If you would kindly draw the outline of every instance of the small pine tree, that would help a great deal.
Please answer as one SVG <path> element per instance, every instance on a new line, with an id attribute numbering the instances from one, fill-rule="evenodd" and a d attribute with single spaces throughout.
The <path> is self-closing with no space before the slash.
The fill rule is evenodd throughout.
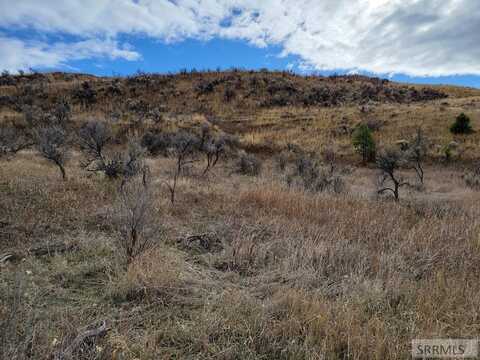
<path id="1" fill-rule="evenodd" d="M 355 149 L 362 157 L 364 163 L 375 160 L 376 148 L 375 142 L 371 131 L 368 126 L 364 124 L 360 124 L 355 130 L 353 134 L 353 140 L 352 138 L 353 145 Z"/>
<path id="2" fill-rule="evenodd" d="M 450 128 L 450 131 L 454 134 L 469 134 L 473 132 L 473 130 L 470 123 L 470 118 L 462 112 L 456 119 L 454 123 Z"/>

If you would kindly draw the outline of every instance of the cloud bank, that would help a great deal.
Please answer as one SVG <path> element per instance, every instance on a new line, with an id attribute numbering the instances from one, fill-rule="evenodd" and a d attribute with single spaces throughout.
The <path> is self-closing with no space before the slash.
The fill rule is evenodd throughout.
<path id="1" fill-rule="evenodd" d="M 142 36 L 166 42 L 175 42 L 190 38 L 207 40 L 213 38 L 240 39 L 259 47 L 275 45 L 283 49 L 282 55 L 295 55 L 301 58 L 301 67 L 320 70 L 364 71 L 381 74 L 400 73 L 412 76 L 480 75 L 480 5 L 477 0 L 72 0 L 68 1 L 46 0 L 20 0 L 13 4 L 8 0 L 0 0 L 0 29 L 9 29 L 10 36 L 0 34 L 0 67 L 12 70 L 31 67 L 54 67 L 74 60 L 101 57 L 114 59 L 137 60 L 142 56 L 118 40 L 121 35 Z M 74 43 L 45 43 L 22 39 L 11 35 L 12 29 L 25 30 L 33 29 L 45 35 L 72 35 L 82 40 Z"/>

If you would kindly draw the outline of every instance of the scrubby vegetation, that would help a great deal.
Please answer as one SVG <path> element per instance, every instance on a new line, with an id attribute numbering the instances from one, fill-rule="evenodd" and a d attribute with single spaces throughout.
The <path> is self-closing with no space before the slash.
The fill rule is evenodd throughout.
<path id="1" fill-rule="evenodd" d="M 480 304 L 478 276 L 480 267 L 479 134 L 451 135 L 450 124 L 462 111 L 469 116 L 471 129 L 477 128 L 480 92 L 458 88 L 421 88 L 357 76 L 301 77 L 288 73 L 230 71 L 223 73 L 187 73 L 102 79 L 83 75 L 57 74 L 0 75 L 0 314 L 0 359 L 156 359 L 163 358 L 210 359 L 402 359 L 409 357 L 412 338 L 477 338 L 480 328 L 475 310 Z"/>
<path id="2" fill-rule="evenodd" d="M 470 118 L 462 112 L 456 119 L 455 121 L 450 128 L 450 131 L 454 134 L 469 134 L 473 132 L 473 130 L 470 123 Z"/>
<path id="3" fill-rule="evenodd" d="M 376 145 L 372 135 L 371 130 L 366 124 L 359 124 L 355 130 L 353 134 L 353 145 L 356 151 L 362 156 L 362 160 L 364 164 L 371 161 L 375 160 L 376 152 Z"/>

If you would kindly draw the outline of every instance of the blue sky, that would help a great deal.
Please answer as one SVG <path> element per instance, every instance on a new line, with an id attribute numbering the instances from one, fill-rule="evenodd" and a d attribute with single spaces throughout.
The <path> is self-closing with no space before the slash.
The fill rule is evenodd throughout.
<path id="1" fill-rule="evenodd" d="M 139 70 L 147 72 L 177 72 L 182 69 L 213 70 L 218 68 L 227 69 L 234 67 L 239 67 L 247 69 L 259 69 L 264 68 L 285 70 L 298 59 L 294 56 L 280 57 L 281 49 L 274 46 L 259 48 L 239 40 L 212 39 L 207 41 L 187 39 L 177 43 L 168 44 L 144 38 L 128 39 L 143 56 L 136 61 L 111 61 L 107 59 L 96 61 L 85 60 L 76 62 L 73 66 L 91 73 L 106 75 L 114 73 L 124 75 L 131 74 Z"/>
<path id="2" fill-rule="evenodd" d="M 15 7 L 7 0 L 0 0 L 0 68 L 14 72 L 31 68 L 42 71 L 65 71 L 91 73 L 98 75 L 129 75 L 138 71 L 151 72 L 176 72 L 182 69 L 227 69 L 233 67 L 248 69 L 292 70 L 300 74 L 317 73 L 328 75 L 334 73 L 357 73 L 388 78 L 404 82 L 434 84 L 452 84 L 465 86 L 480 87 L 480 6 L 476 0 L 286 0 L 73 0 L 60 2 L 55 0 L 18 0 Z"/>

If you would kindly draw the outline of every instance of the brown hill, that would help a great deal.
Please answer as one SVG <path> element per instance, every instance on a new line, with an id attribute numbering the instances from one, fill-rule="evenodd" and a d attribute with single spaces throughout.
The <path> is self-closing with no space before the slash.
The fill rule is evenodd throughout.
<path id="1" fill-rule="evenodd" d="M 194 122 L 209 121 L 224 131 L 238 135 L 250 151 L 276 150 L 292 142 L 310 150 L 317 150 L 327 145 L 333 145 L 340 155 L 353 156 L 350 134 L 353 127 L 360 121 L 371 123 L 377 129 L 375 136 L 380 145 L 407 138 L 420 126 L 426 129 L 432 141 L 431 155 L 440 157 L 443 146 L 454 140 L 462 143 L 462 154 L 467 158 L 478 157 L 479 133 L 464 137 L 454 137 L 448 132 L 449 125 L 460 112 L 466 112 L 472 119 L 475 128 L 480 117 L 480 90 L 460 87 L 400 84 L 388 80 L 355 75 L 349 76 L 300 76 L 288 72 L 246 71 L 233 70 L 226 72 L 184 72 L 177 74 L 143 74 L 122 78 L 63 73 L 31 74 L 14 76 L 6 74 L 0 77 L 0 119 L 19 121 L 26 106 L 36 111 L 47 111 L 63 97 L 72 105 L 74 118 L 81 120 L 92 116 L 107 120 L 115 119 L 121 124 L 128 124 L 139 119 L 151 120 L 147 129 L 177 126 L 190 126 L 193 117 Z"/>

